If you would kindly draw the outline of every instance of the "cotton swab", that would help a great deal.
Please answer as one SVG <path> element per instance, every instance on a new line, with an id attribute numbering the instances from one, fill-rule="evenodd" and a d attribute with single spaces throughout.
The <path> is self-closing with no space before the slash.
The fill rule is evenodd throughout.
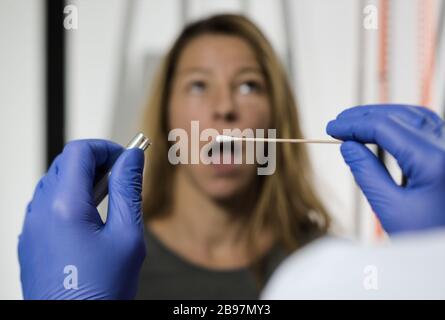
<path id="1" fill-rule="evenodd" d="M 272 138 L 257 138 L 239 137 L 224 135 L 219 135 L 215 137 L 216 142 L 222 143 L 234 141 L 259 142 L 268 142 L 291 143 L 305 143 L 326 144 L 340 144 L 344 141 L 333 139 L 294 139 Z"/>

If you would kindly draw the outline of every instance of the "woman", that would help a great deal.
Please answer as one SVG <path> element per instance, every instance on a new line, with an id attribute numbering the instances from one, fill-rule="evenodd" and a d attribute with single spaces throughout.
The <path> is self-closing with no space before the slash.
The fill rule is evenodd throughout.
<path id="1" fill-rule="evenodd" d="M 167 139 L 170 129 L 181 128 L 190 133 L 191 121 L 199 121 L 200 129 L 214 128 L 220 132 L 224 129 L 276 129 L 277 136 L 284 138 L 302 138 L 295 102 L 283 68 L 270 44 L 256 26 L 244 17 L 236 15 L 218 15 L 188 25 L 182 32 L 165 58 L 155 81 L 154 88 L 144 119 L 144 131 L 154 142 L 148 156 L 144 182 L 143 203 L 146 231 L 147 256 L 141 272 L 138 298 L 145 299 L 179 298 L 186 299 L 254 299 L 275 267 L 286 255 L 326 232 L 330 222 L 327 213 L 314 191 L 307 153 L 303 145 L 291 144 L 276 146 L 276 171 L 273 175 L 261 176 L 256 173 L 257 164 L 222 165 L 188 164 L 171 165 L 167 157 L 171 142 Z"/>

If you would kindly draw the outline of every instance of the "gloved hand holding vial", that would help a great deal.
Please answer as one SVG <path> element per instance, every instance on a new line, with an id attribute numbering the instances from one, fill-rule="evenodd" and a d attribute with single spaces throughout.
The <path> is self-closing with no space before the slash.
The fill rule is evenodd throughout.
<path id="1" fill-rule="evenodd" d="M 22 232 L 19 239 L 19 256 L 23 293 L 25 299 L 131 299 L 135 296 L 139 271 L 145 256 L 141 206 L 142 177 L 144 165 L 144 150 L 149 144 L 149 140 L 139 134 L 130 149 L 125 150 L 120 145 L 104 140 L 79 140 L 68 143 L 61 154 L 55 159 L 47 173 L 38 183 L 32 200 L 28 205 Z M 99 187 L 93 192 L 96 172 L 101 168 L 108 169 L 112 167 L 111 174 L 105 176 L 108 183 L 108 188 Z M 107 221 L 103 224 L 96 207 L 109 188 L 109 199 Z"/>

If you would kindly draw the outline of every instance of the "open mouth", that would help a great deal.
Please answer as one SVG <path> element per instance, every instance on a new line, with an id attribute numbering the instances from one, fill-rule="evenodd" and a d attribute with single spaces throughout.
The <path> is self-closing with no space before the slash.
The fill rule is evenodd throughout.
<path id="1" fill-rule="evenodd" d="M 214 142 L 212 143 L 210 148 L 208 151 L 208 156 L 210 159 L 213 155 L 214 150 L 215 151 L 219 151 L 215 155 L 216 157 L 219 153 L 219 155 L 223 155 L 225 153 L 229 153 L 232 155 L 234 155 L 236 151 L 235 150 L 235 145 L 234 141 L 230 141 L 226 142 Z"/>
<path id="2" fill-rule="evenodd" d="M 206 145 L 207 150 L 204 150 L 204 153 L 210 162 L 209 164 L 218 165 L 225 165 L 242 164 L 242 154 L 243 146 L 240 141 L 228 141 L 220 142 L 213 139 L 212 143 Z"/>

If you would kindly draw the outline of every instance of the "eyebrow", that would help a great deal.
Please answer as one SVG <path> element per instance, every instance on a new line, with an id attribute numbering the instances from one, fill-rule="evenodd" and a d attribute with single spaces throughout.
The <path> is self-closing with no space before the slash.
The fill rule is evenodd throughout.
<path id="1" fill-rule="evenodd" d="M 199 67 L 189 67 L 181 70 L 178 70 L 178 75 L 186 74 L 191 73 L 203 73 L 210 74 L 211 72 L 210 70 L 205 68 Z"/>
<path id="2" fill-rule="evenodd" d="M 212 72 L 211 70 L 206 68 L 200 67 L 188 67 L 181 70 L 178 70 L 178 75 L 188 74 L 191 73 L 200 73 L 211 74 Z M 258 73 L 262 75 L 263 75 L 263 73 L 261 69 L 262 68 L 249 66 L 250 67 L 243 67 L 239 69 L 236 73 L 236 75 L 244 74 L 245 73 Z"/>
<path id="3" fill-rule="evenodd" d="M 262 75 L 263 75 L 263 72 L 261 68 L 257 67 L 242 67 L 237 73 L 237 75 L 245 73 L 258 73 Z"/>

